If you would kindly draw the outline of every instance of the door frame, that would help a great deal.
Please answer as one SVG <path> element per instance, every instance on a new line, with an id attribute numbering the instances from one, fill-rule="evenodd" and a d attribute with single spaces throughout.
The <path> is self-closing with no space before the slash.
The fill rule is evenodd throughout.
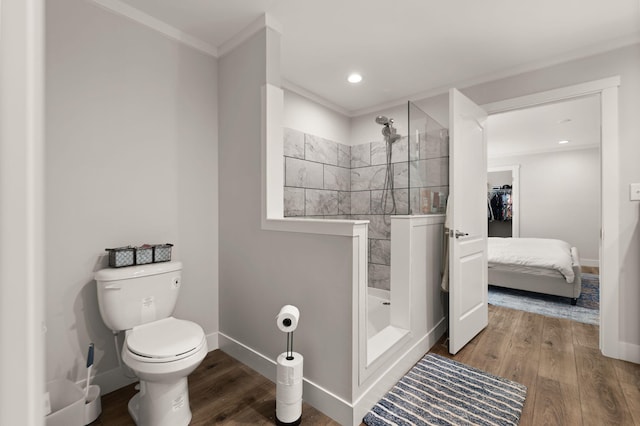
<path id="1" fill-rule="evenodd" d="M 512 175 L 512 190 L 511 194 L 512 208 L 512 237 L 517 238 L 520 236 L 520 228 L 519 213 L 520 209 L 519 204 L 519 174 L 520 164 L 516 165 L 498 166 L 487 167 L 487 173 L 506 171 L 510 171 Z"/>
<path id="2" fill-rule="evenodd" d="M 0 347 L 5 348 L 0 354 L 0 375 L 3 379 L 0 385 L 0 424 L 42 425 L 44 421 L 45 361 L 44 319 L 45 303 L 44 267 L 45 263 L 44 240 L 44 0 L 0 0 L 0 123 L 0 218 L 0 340 Z"/>
<path id="3" fill-rule="evenodd" d="M 617 237 L 620 233 L 620 225 L 618 217 L 620 194 L 618 119 L 618 88 L 620 84 L 620 76 L 607 78 L 546 91 L 482 105 L 489 115 L 595 94 L 600 95 L 601 111 L 601 140 L 600 144 L 601 158 L 600 180 L 601 190 L 601 225 L 599 259 L 600 265 L 600 334 L 599 345 L 603 355 L 620 360 L 624 353 L 619 337 L 619 289 L 620 259 Z"/>

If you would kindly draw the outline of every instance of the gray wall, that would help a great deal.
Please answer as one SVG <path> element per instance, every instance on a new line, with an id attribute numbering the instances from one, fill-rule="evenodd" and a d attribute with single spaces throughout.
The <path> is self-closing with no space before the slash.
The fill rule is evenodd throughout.
<path id="1" fill-rule="evenodd" d="M 479 105 L 595 80 L 616 76 L 620 76 L 621 82 L 619 89 L 619 173 L 621 189 L 618 203 L 620 234 L 616 239 L 620 255 L 620 298 L 619 302 L 620 324 L 620 341 L 635 345 L 640 345 L 640 312 L 637 308 L 637 302 L 640 298 L 640 261 L 640 228 L 639 224 L 640 208 L 637 202 L 629 201 L 628 184 L 640 181 L 640 168 L 637 163 L 640 156 L 640 122 L 637 117 L 640 110 L 640 43 L 608 52 L 579 59 L 470 87 L 461 90 Z M 420 107 L 444 125 L 448 104 L 446 95 L 441 95 L 417 102 Z"/>
<path id="2" fill-rule="evenodd" d="M 520 237 L 556 238 L 564 240 L 577 247 L 581 258 L 591 264 L 598 262 L 600 220 L 600 157 L 598 148 L 586 149 L 494 159 L 489 159 L 488 166 L 520 164 Z"/>
<path id="3" fill-rule="evenodd" d="M 350 118 L 332 109 L 313 101 L 306 97 L 288 90 L 284 90 L 283 121 L 283 126 L 323 138 L 349 145 L 352 144 L 350 134 L 351 126 L 351 122 Z"/>
<path id="4" fill-rule="evenodd" d="M 47 2 L 46 29 L 46 323 L 46 358 L 47 379 L 66 377 L 75 380 L 83 379 L 88 343 L 94 341 L 97 381 L 116 382 L 120 377 L 111 332 L 105 327 L 99 314 L 93 272 L 105 265 L 104 248 L 132 244 L 171 242 L 175 244 L 173 258 L 184 262 L 183 287 L 175 315 L 199 323 L 208 335 L 218 331 L 217 127 L 217 63 L 215 59 L 169 39 L 154 31 L 83 0 L 57 0 Z"/>
<path id="5" fill-rule="evenodd" d="M 220 140 L 220 179 L 231 184 L 220 186 L 220 214 L 219 218 L 220 240 L 220 333 L 273 360 L 285 349 L 284 335 L 276 328 L 275 317 L 283 305 L 292 304 L 300 308 L 301 318 L 295 337 L 295 349 L 305 357 L 304 377 L 347 400 L 351 401 L 352 311 L 352 238 L 348 237 L 267 231 L 261 230 L 261 88 L 267 82 L 276 85 L 280 82 L 266 78 L 265 59 L 270 62 L 279 43 L 279 35 L 269 29 L 260 31 L 219 60 Z"/>

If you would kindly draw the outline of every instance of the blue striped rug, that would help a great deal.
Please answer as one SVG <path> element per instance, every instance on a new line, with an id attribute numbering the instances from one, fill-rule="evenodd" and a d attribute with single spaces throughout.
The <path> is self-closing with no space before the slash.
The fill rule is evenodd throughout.
<path id="1" fill-rule="evenodd" d="M 364 423 L 369 426 L 390 425 L 404 425 L 408 426 L 433 425 L 518 425 L 526 395 L 527 387 L 504 378 L 498 377 L 435 354 L 428 354 L 415 365 L 371 410 L 363 419 Z"/>

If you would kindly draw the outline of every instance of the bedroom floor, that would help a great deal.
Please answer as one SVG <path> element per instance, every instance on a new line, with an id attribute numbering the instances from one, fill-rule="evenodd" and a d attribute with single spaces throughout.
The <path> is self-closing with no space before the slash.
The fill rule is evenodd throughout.
<path id="1" fill-rule="evenodd" d="M 553 425 L 640 425 L 640 365 L 612 359 L 602 356 L 598 348 L 599 333 L 598 326 L 489 305 L 489 326 L 455 356 L 450 356 L 441 341 L 430 351 L 486 371 L 521 383 L 529 387 L 520 426 L 548 424 Z"/>

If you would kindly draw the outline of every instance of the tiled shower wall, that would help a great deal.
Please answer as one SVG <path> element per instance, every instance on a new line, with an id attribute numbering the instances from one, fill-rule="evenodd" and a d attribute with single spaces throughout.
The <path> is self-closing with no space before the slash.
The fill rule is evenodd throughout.
<path id="1" fill-rule="evenodd" d="M 390 211 L 392 207 L 390 195 L 384 210 L 382 203 L 387 161 L 386 142 L 380 141 L 350 146 L 290 129 L 284 129 L 285 178 L 284 199 L 284 216 L 295 216 L 369 220 L 369 286 L 389 290 L 390 276 Z M 448 191 L 448 136 L 437 129 L 421 135 L 418 140 L 409 145 L 407 136 L 393 143 L 390 170 L 393 181 L 396 206 L 395 214 L 419 214 L 444 213 Z"/>
<path id="2" fill-rule="evenodd" d="M 296 216 L 350 219 L 350 146 L 291 129 L 284 128 L 284 165 L 285 169 L 284 208 L 284 217 Z"/>

